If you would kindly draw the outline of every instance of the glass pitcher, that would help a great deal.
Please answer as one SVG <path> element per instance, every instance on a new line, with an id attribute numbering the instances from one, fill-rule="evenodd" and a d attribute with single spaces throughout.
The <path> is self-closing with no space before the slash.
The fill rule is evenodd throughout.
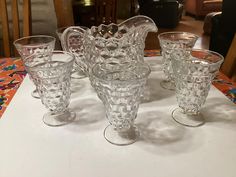
<path id="1" fill-rule="evenodd" d="M 73 53 L 75 55 L 76 61 L 75 61 L 84 74 L 88 76 L 90 68 L 95 64 L 101 62 L 107 62 L 122 65 L 134 60 L 136 61 L 143 62 L 145 42 L 146 37 L 149 32 L 157 32 L 158 29 L 154 22 L 151 18 L 145 16 L 139 15 L 134 17 L 130 18 L 123 22 L 119 24 L 113 24 L 106 25 L 102 24 L 98 27 L 94 26 L 86 30 L 78 26 L 72 26 L 67 28 L 63 33 L 61 37 L 61 42 L 63 50 Z"/>

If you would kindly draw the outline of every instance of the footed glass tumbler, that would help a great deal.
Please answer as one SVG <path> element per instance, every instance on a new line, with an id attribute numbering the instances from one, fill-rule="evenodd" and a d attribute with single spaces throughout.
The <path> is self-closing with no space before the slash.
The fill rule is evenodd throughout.
<path id="1" fill-rule="evenodd" d="M 135 142 L 139 136 L 138 128 L 134 125 L 134 121 L 137 115 L 138 110 L 142 93 L 143 93 L 147 78 L 150 73 L 150 69 L 148 65 L 144 63 L 137 63 L 135 62 L 126 68 L 117 66 L 114 67 L 114 63 L 110 63 L 101 63 L 97 64 L 92 68 L 91 73 L 93 76 L 93 85 L 99 97 L 102 101 L 105 106 L 106 116 L 110 123 L 104 130 L 104 136 L 107 141 L 113 144 L 118 145 L 126 145 L 131 144 Z"/>
<path id="2" fill-rule="evenodd" d="M 23 63 L 24 63 L 25 58 L 33 54 L 38 53 L 46 55 L 51 55 L 52 51 L 54 50 L 55 44 L 56 39 L 54 37 L 45 35 L 37 35 L 33 36 L 30 36 L 21 38 L 14 41 L 14 45 L 16 48 L 22 59 Z M 38 93 L 37 90 L 34 90 L 31 95 L 35 98 L 40 98 Z"/>
<path id="3" fill-rule="evenodd" d="M 162 56 L 162 68 L 166 78 L 165 80 L 161 81 L 161 87 L 170 90 L 175 90 L 175 85 L 174 81 L 173 70 L 171 64 L 171 54 L 180 50 L 185 51 L 181 53 L 183 54 L 182 55 L 186 56 L 190 54 L 190 52 L 198 38 L 198 36 L 194 34 L 185 32 L 165 32 L 160 34 L 159 33 L 158 38 L 160 43 Z"/>
<path id="4" fill-rule="evenodd" d="M 67 124 L 71 122 L 75 119 L 76 115 L 75 113 L 70 111 L 68 108 L 71 93 L 70 88 L 71 73 L 73 65 L 74 59 L 74 55 L 67 52 L 61 51 L 54 51 L 51 56 L 45 56 L 41 54 L 35 54 L 30 56 L 25 59 L 25 66 L 27 71 L 31 77 L 36 86 L 40 96 L 42 102 L 46 107 L 50 111 L 44 115 L 43 119 L 44 123 L 50 126 L 59 126 Z"/>
<path id="5" fill-rule="evenodd" d="M 191 51 L 191 55 L 187 58 L 183 58 L 179 54 L 180 58 L 174 57 L 172 59 L 172 66 L 175 76 L 176 92 L 176 96 L 179 107 L 172 112 L 172 116 L 175 121 L 183 125 L 192 127 L 196 127 L 204 124 L 204 119 L 200 111 L 201 106 L 205 103 L 212 81 L 216 75 L 223 61 L 223 56 L 215 52 L 207 50 L 199 49 L 199 50 L 195 49 Z"/>

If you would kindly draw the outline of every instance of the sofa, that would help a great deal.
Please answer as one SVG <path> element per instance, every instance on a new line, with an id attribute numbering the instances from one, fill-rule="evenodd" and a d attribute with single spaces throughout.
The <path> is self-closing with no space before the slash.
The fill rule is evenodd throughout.
<path id="1" fill-rule="evenodd" d="M 153 19 L 157 26 L 160 27 L 168 28 L 172 28 L 176 27 L 178 23 L 182 16 L 183 9 L 183 5 L 176 0 L 161 0 L 157 1 L 153 0 L 139 0 L 140 12 L 140 14 L 148 16 Z"/>
<path id="2" fill-rule="evenodd" d="M 219 14 L 214 16 L 211 21 L 212 23 L 212 27 L 211 32 L 209 49 L 214 51 L 218 52 L 224 56 L 226 56 L 229 48 L 233 39 L 233 38 L 236 33 L 236 25 L 235 21 L 236 17 L 236 1 L 234 0 L 223 0 L 222 11 L 223 12 Z"/>
<path id="3" fill-rule="evenodd" d="M 196 18 L 207 15 L 208 13 L 213 12 L 217 12 L 221 11 L 222 7 L 222 1 L 224 0 L 185 0 L 185 12 L 188 14 L 194 15 Z"/>

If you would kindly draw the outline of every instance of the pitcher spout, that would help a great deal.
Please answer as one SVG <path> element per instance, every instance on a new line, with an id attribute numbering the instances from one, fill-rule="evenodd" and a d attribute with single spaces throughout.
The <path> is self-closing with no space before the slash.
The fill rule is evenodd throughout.
<path id="1" fill-rule="evenodd" d="M 150 18 L 146 16 L 142 15 L 138 15 L 128 19 L 123 22 L 119 24 L 119 27 L 122 27 L 130 29 L 134 29 L 133 33 L 140 33 L 144 39 L 145 39 L 148 33 L 151 32 L 157 32 L 158 30 L 158 29 L 154 21 Z"/>

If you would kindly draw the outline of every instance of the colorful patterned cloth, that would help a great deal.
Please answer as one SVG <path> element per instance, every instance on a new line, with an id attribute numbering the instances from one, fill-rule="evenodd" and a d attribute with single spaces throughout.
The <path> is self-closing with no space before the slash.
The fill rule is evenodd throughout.
<path id="1" fill-rule="evenodd" d="M 160 53 L 160 50 L 145 50 L 144 55 L 146 57 L 158 56 L 162 55 Z"/>
<path id="2" fill-rule="evenodd" d="M 0 118 L 6 109 L 11 100 L 22 82 L 26 74 L 22 61 L 18 57 L 18 59 L 7 58 L 3 58 L 1 59 L 0 60 Z M 219 74 L 215 80 L 214 79 L 213 85 L 222 92 L 232 101 L 236 104 L 236 83 L 231 81 L 228 77 L 221 73 L 219 73 Z M 160 51 L 158 50 L 148 50 L 146 51 L 145 52 L 145 57 L 156 56 L 160 56 Z"/>
<path id="3" fill-rule="evenodd" d="M 226 76 L 222 73 L 219 73 L 217 77 L 214 79 L 213 84 L 216 88 L 225 94 L 230 100 L 236 104 L 236 82 L 234 82 L 231 80 Z"/>
<path id="4" fill-rule="evenodd" d="M 0 119 L 2 115 L 13 97 L 24 78 L 26 74 L 26 72 L 25 70 L 22 62 L 21 59 L 2 58 L 1 60 L 0 58 Z"/>

